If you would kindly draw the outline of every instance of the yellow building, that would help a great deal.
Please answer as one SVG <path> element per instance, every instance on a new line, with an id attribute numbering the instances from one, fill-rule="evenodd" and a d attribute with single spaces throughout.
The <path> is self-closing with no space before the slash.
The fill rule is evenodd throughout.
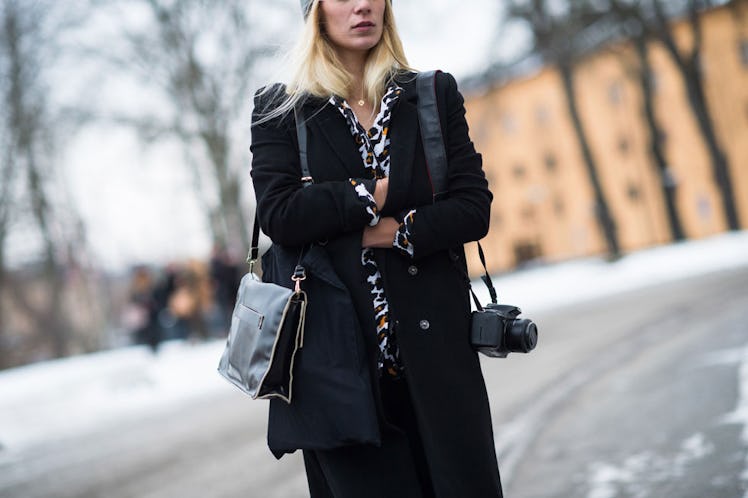
<path id="1" fill-rule="evenodd" d="M 559 73 L 550 66 L 531 76 L 488 89 L 484 94 L 466 97 L 467 116 L 478 151 L 484 155 L 484 167 L 494 194 L 491 230 L 484 243 L 490 272 L 503 271 L 534 258 L 552 261 L 605 253 L 607 247 L 594 211 L 594 194 L 572 124 Z M 649 152 L 649 134 L 644 117 L 644 104 L 639 81 L 631 65 L 638 62 L 632 45 L 624 44 L 602 49 L 577 63 L 574 75 L 579 112 L 595 160 L 602 189 L 617 227 L 618 238 L 623 253 L 671 241 L 659 172 Z M 710 159 L 693 113 L 687 101 L 683 80 L 663 46 L 652 42 L 647 49 L 655 75 L 654 95 L 657 121 L 663 132 L 662 143 L 669 169 L 677 184 L 676 205 L 687 238 L 701 238 L 727 230 L 720 193 L 714 182 Z M 703 14 L 703 67 L 708 104 L 721 147 L 728 157 L 736 207 L 742 227 L 748 227 L 748 2 L 740 2 L 737 6 L 717 8 Z M 675 37 L 684 49 L 691 43 L 689 26 L 682 22 L 674 24 Z M 471 254 L 471 272 L 478 272 L 477 258 Z"/>

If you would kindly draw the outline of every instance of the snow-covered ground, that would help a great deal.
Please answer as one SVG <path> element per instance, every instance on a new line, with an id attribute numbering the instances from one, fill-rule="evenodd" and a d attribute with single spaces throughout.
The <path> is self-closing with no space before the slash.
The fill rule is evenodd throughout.
<path id="1" fill-rule="evenodd" d="M 239 392 L 219 376 L 215 369 L 224 346 L 224 340 L 197 344 L 167 342 L 156 357 L 143 347 L 131 347 L 32 365 L 0 372 L 0 456 L 46 440 L 70 436 L 128 418 L 138 418 L 159 410 L 171 409 L 188 400 L 225 391 Z M 650 285 L 748 265 L 748 231 L 640 251 L 613 263 L 593 258 L 540 267 L 499 276 L 494 279 L 501 301 L 521 306 L 528 314 Z M 742 375 L 740 408 L 748 405 L 748 376 Z M 748 423 L 748 410 L 739 409 L 732 415 Z M 474 287 L 484 301 L 487 294 L 481 283 L 474 282 Z M 742 373 L 748 370 L 748 356 L 744 356 Z"/>
<path id="2" fill-rule="evenodd" d="M 748 231 L 725 234 L 706 239 L 653 248 L 633 253 L 613 263 L 609 263 L 600 258 L 588 258 L 506 274 L 494 280 L 500 302 L 519 305 L 526 313 L 545 310 L 656 284 L 748 265 Z M 483 302 L 489 297 L 482 282 L 474 283 L 473 287 Z"/>

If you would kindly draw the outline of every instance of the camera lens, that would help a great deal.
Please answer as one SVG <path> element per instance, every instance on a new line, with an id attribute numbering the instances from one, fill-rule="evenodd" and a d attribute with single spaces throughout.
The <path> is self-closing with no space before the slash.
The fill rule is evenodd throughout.
<path id="1" fill-rule="evenodd" d="M 513 320 L 506 333 L 505 340 L 507 349 L 511 352 L 527 353 L 535 348 L 537 343 L 537 327 L 530 319 L 518 319 Z"/>

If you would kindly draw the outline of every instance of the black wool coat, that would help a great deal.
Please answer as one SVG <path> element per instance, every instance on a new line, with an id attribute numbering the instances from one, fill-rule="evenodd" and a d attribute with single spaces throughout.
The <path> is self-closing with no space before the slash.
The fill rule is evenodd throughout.
<path id="1" fill-rule="evenodd" d="M 378 444 L 382 425 L 376 369 L 376 336 L 372 299 L 361 262 L 361 236 L 369 218 L 348 179 L 360 179 L 373 191 L 373 186 L 343 115 L 324 100 L 309 98 L 303 107 L 308 133 L 309 164 L 315 185 L 302 187 L 293 112 L 258 125 L 257 120 L 273 103 L 273 92 L 258 93 L 252 129 L 252 172 L 261 229 L 275 242 L 272 250 L 263 259 L 264 279 L 291 287 L 290 277 L 301 250 L 309 278 L 303 284 L 309 298 L 304 346 L 299 352 L 294 373 L 293 403 L 271 400 L 268 431 L 268 444 L 276 456 L 299 449 L 324 449 L 358 443 Z M 468 289 L 460 270 L 466 268 L 463 244 L 482 238 L 488 232 L 491 196 L 482 168 L 482 161 L 469 137 L 463 101 L 453 76 L 439 72 L 436 81 L 437 98 L 448 160 L 448 198 L 433 203 L 431 183 L 420 138 L 414 73 L 395 77 L 403 91 L 390 116 L 391 162 L 388 196 L 381 213 L 383 217 L 417 208 L 410 240 L 414 247 L 413 259 L 394 249 L 375 249 L 410 391 L 432 477 L 439 496 L 462 497 L 495 497 L 501 494 L 487 394 L 477 355 L 468 342 L 470 307 Z"/>

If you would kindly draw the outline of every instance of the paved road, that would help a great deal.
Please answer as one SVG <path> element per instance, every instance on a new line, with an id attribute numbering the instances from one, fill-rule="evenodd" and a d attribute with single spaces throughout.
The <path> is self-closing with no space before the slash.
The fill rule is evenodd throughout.
<path id="1" fill-rule="evenodd" d="M 742 438 L 743 426 L 728 416 L 748 399 L 748 268 L 649 288 L 553 312 L 524 311 L 538 322 L 542 334 L 539 349 L 528 356 L 519 355 L 503 360 L 487 359 L 483 364 L 492 405 L 500 464 L 507 497 L 610 498 L 715 498 L 744 496 L 748 483 L 740 477 L 748 465 L 746 444 Z M 0 497 L 216 498 L 221 497 L 294 498 L 308 496 L 298 454 L 275 461 L 264 445 L 266 403 L 247 401 L 239 392 L 196 401 L 171 412 L 153 413 L 149 418 L 123 423 L 71 440 L 50 441 L 19 453 L 0 452 Z M 741 365 L 745 384 L 740 386 Z"/>
<path id="2" fill-rule="evenodd" d="M 741 439 L 742 424 L 730 423 L 730 414 L 741 404 L 739 376 L 742 361 L 742 420 L 748 419 L 748 270 L 710 276 L 636 292 L 540 317 L 545 332 L 543 348 L 522 364 L 521 379 L 532 378 L 528 402 L 513 405 L 505 415 L 495 410 L 499 436 L 499 453 L 504 467 L 507 495 L 512 498 L 567 497 L 608 498 L 624 497 L 681 498 L 741 498 L 748 489 L 748 481 L 739 478 L 748 467 L 746 442 Z M 493 402 L 498 406 L 502 383 L 491 379 Z M 488 375 L 501 376 L 502 365 L 486 365 Z M 502 431 L 515 436 L 502 446 Z M 498 423 L 512 419 L 509 431 Z"/>

